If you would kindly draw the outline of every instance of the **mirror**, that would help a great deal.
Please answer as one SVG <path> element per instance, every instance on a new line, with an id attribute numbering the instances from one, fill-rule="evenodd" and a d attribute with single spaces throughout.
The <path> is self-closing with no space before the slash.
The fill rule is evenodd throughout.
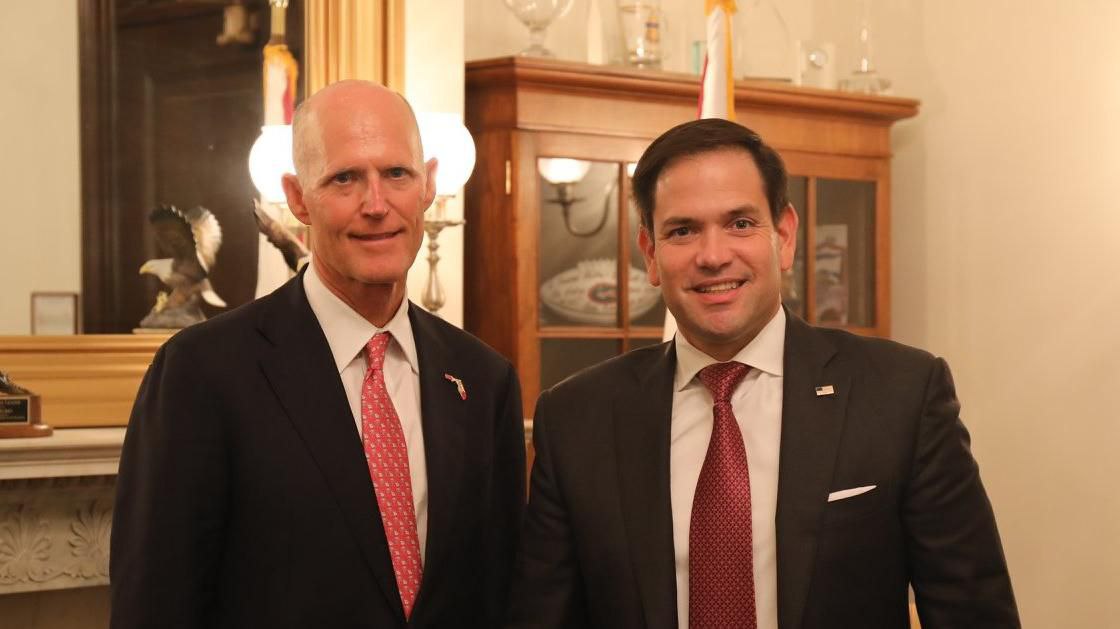
<path id="1" fill-rule="evenodd" d="M 83 331 L 95 333 L 130 333 L 154 305 L 158 293 L 167 289 L 155 275 L 138 273 L 147 260 L 169 257 L 171 252 L 161 243 L 149 215 L 158 207 L 172 205 L 184 213 L 200 206 L 209 210 L 220 227 L 222 237 L 209 274 L 210 285 L 227 307 L 202 306 L 208 317 L 254 299 L 259 238 L 251 207 L 257 194 L 249 175 L 247 158 L 263 121 L 262 51 L 270 36 L 270 6 L 266 0 L 231 3 L 171 0 L 83 0 L 80 16 L 83 210 Z M 286 12 L 286 42 L 299 65 L 303 66 L 304 19 L 303 2 L 291 2 Z"/>

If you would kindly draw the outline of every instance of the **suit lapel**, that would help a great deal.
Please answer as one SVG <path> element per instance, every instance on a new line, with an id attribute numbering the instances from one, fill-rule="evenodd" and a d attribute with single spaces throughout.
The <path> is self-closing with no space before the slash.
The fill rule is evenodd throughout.
<path id="1" fill-rule="evenodd" d="M 389 604 L 403 623 L 404 616 L 380 515 L 360 440 L 356 431 L 352 414 L 325 336 L 306 299 L 300 274 L 274 294 L 270 307 L 264 309 L 259 326 L 262 332 L 273 344 L 273 353 L 262 357 L 260 365 L 275 394 L 326 480 L 365 560 Z"/>
<path id="2" fill-rule="evenodd" d="M 441 575 L 450 545 L 456 542 L 455 536 L 459 490 L 463 474 L 467 447 L 468 405 L 460 396 L 454 383 L 446 379 L 445 374 L 464 379 L 465 387 L 470 387 L 468 367 L 446 343 L 433 316 L 409 304 L 409 316 L 416 344 L 419 367 L 422 423 L 427 472 L 428 502 L 428 517 L 426 549 L 422 582 L 417 601 L 418 610 L 428 596 Z"/>
<path id="3" fill-rule="evenodd" d="M 796 627 L 800 625 L 813 571 L 818 530 L 830 487 L 852 378 L 830 361 L 837 351 L 823 335 L 790 314 L 787 320 L 784 366 L 784 384 L 777 508 L 777 544 L 779 627 Z M 834 393 L 830 395 L 817 395 L 815 387 L 832 385 Z"/>
<path id="4" fill-rule="evenodd" d="M 651 629 L 676 627 L 676 593 L 669 469 L 670 432 L 675 354 L 673 343 L 667 343 L 654 360 L 636 366 L 635 378 L 615 397 L 614 418 L 620 500 L 634 572 L 637 578 L 647 626 Z"/>

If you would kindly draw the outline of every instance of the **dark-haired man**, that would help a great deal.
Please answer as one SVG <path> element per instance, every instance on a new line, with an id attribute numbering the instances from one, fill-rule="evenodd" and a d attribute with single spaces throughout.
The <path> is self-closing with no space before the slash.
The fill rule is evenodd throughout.
<path id="1" fill-rule="evenodd" d="M 786 176 L 782 159 L 753 132 L 729 121 L 708 119 L 676 126 L 653 142 L 637 164 L 633 188 L 643 218 L 639 238 L 651 283 L 658 286 L 680 329 L 673 342 L 633 352 L 587 370 L 543 393 L 537 404 L 534 433 L 535 457 L 510 627 L 873 629 L 908 627 L 908 586 L 913 586 L 923 628 L 1019 627 L 1016 607 L 990 503 L 981 484 L 946 363 L 924 352 L 887 341 L 810 327 L 781 308 L 779 275 L 793 264 L 798 218 L 786 197 Z"/>

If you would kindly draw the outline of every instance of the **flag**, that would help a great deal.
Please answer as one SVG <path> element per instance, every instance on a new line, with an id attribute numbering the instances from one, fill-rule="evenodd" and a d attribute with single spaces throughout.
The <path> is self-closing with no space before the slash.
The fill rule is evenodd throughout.
<path id="1" fill-rule="evenodd" d="M 734 100 L 732 15 L 737 11 L 734 0 L 706 0 L 706 17 L 707 46 L 700 91 L 698 118 L 721 118 L 734 121 Z"/>
<path id="2" fill-rule="evenodd" d="M 737 11 L 735 0 L 705 0 L 707 43 L 706 55 L 703 68 L 698 107 L 698 118 L 721 118 L 734 121 L 734 96 L 732 15 Z M 676 320 L 667 310 L 663 334 L 663 341 L 672 339 L 677 329 Z"/>

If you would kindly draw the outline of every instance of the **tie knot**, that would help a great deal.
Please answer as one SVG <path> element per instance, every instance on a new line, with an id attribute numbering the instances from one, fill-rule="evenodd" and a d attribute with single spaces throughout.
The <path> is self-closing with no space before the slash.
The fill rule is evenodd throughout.
<path id="1" fill-rule="evenodd" d="M 387 331 L 373 336 L 366 346 L 367 362 L 369 369 L 375 369 L 380 370 L 383 365 L 385 356 L 389 342 L 392 337 Z"/>
<path id="2" fill-rule="evenodd" d="M 728 402 L 731 394 L 735 387 L 740 382 L 750 369 L 749 365 L 732 361 L 723 363 L 715 363 L 704 368 L 699 372 L 698 376 L 711 393 L 715 403 Z"/>

